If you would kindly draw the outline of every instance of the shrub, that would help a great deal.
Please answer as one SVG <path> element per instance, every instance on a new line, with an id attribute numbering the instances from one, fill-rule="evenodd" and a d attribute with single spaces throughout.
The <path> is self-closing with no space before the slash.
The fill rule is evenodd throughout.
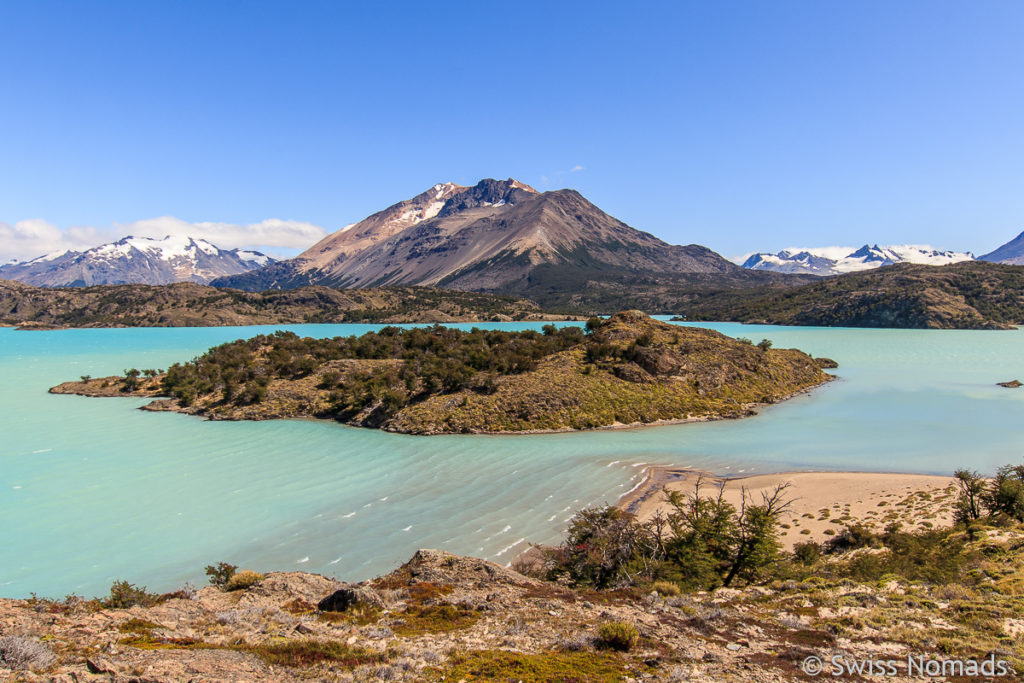
<path id="1" fill-rule="evenodd" d="M 795 559 L 802 564 L 806 566 L 810 566 L 816 563 L 821 556 L 821 545 L 812 541 L 796 543 L 793 548 L 793 554 Z"/>
<path id="2" fill-rule="evenodd" d="M 681 591 L 677 584 L 667 581 L 656 581 L 651 585 L 651 590 L 665 597 L 670 597 L 679 595 Z"/>
<path id="3" fill-rule="evenodd" d="M 139 587 L 126 581 L 117 581 L 111 586 L 109 598 L 100 601 L 103 608 L 124 609 L 136 606 L 148 607 L 159 603 L 162 599 L 159 595 L 148 592 L 145 586 Z"/>
<path id="4" fill-rule="evenodd" d="M 763 351 L 769 350 L 773 345 L 772 341 L 768 339 L 762 339 L 756 346 Z"/>
<path id="5" fill-rule="evenodd" d="M 223 589 L 235 574 L 238 566 L 223 562 L 220 562 L 216 565 L 209 565 L 205 568 L 205 572 L 209 579 L 210 584 Z"/>
<path id="6" fill-rule="evenodd" d="M 598 630 L 598 645 L 621 651 L 628 651 L 635 645 L 639 637 L 637 630 L 633 625 L 623 622 L 606 622 L 601 624 Z"/>
<path id="7" fill-rule="evenodd" d="M 846 527 L 827 542 L 826 547 L 827 551 L 831 553 L 848 551 L 865 547 L 878 547 L 880 543 L 878 536 L 867 527 L 861 524 L 857 524 Z"/>
<path id="8" fill-rule="evenodd" d="M 225 591 L 232 591 L 245 589 L 255 585 L 264 579 L 264 575 L 251 570 L 243 570 L 232 575 L 225 585 Z"/>
<path id="9" fill-rule="evenodd" d="M 56 662 L 56 658 L 52 651 L 44 644 L 31 638 L 19 636 L 0 637 L 0 663 L 6 668 L 17 670 L 32 670 L 45 669 Z"/>

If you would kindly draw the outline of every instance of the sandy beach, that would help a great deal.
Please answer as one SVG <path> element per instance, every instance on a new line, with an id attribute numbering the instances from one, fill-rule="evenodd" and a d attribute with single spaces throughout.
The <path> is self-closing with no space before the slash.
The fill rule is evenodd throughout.
<path id="1" fill-rule="evenodd" d="M 781 540 L 784 548 L 791 548 L 795 543 L 810 540 L 823 543 L 848 524 L 859 521 L 880 530 L 892 522 L 898 522 L 909 530 L 952 525 L 951 503 L 955 496 L 954 478 L 946 476 L 887 473 L 843 472 L 797 472 L 725 478 L 725 499 L 738 507 L 744 493 L 756 503 L 782 483 L 790 484 L 786 495 L 793 501 L 781 524 Z M 701 473 L 707 478 L 705 492 L 717 493 L 714 483 L 719 480 L 706 473 L 688 469 L 668 467 L 650 467 L 642 484 L 622 498 L 617 504 L 645 521 L 659 512 L 669 511 L 662 489 L 690 492 Z"/>

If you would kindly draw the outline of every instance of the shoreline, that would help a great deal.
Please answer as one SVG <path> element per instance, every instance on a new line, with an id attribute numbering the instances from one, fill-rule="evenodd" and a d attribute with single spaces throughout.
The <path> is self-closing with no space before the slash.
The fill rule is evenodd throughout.
<path id="1" fill-rule="evenodd" d="M 117 376 L 101 377 L 63 382 L 48 389 L 48 393 L 55 395 L 74 395 L 92 398 L 148 398 L 152 401 L 136 409 L 148 412 L 172 412 L 211 421 L 243 422 L 288 419 L 311 420 L 319 422 L 331 422 L 358 429 L 367 429 L 382 432 L 422 437 L 459 435 L 472 436 L 514 436 L 581 433 L 638 429 L 751 418 L 759 415 L 759 409 L 783 403 L 802 395 L 807 395 L 841 378 L 824 372 L 827 379 L 816 385 L 800 389 L 771 402 L 759 402 L 740 404 L 739 412 L 734 414 L 707 415 L 657 420 L 650 422 L 618 423 L 582 429 L 565 428 L 499 431 L 444 432 L 417 433 L 351 424 L 333 419 L 306 415 L 259 418 L 228 418 L 204 415 L 182 409 L 176 403 L 174 399 L 145 388 L 127 393 L 114 385 L 123 378 Z M 108 382 L 105 386 L 97 388 L 99 382 Z"/>
<path id="2" fill-rule="evenodd" d="M 952 525 L 951 500 L 955 494 L 955 478 L 946 475 L 875 472 L 799 471 L 717 476 L 703 470 L 666 465 L 652 465 L 645 468 L 643 479 L 632 489 L 621 496 L 615 505 L 644 522 L 669 508 L 661 492 L 666 488 L 673 491 L 690 492 L 698 477 L 705 476 L 709 490 L 721 481 L 726 501 L 738 506 L 745 494 L 759 503 L 761 492 L 771 492 L 779 484 L 788 484 L 787 496 L 792 502 L 789 510 L 780 521 L 779 541 L 786 550 L 803 541 L 825 542 L 849 523 L 863 523 L 880 531 L 888 524 L 896 522 L 907 528 L 925 529 Z"/>

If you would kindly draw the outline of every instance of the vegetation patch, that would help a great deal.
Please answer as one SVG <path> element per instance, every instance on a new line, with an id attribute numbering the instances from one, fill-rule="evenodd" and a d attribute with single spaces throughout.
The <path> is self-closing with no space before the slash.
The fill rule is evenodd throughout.
<path id="1" fill-rule="evenodd" d="M 397 635 L 406 636 L 414 636 L 430 633 L 446 632 L 468 628 L 477 622 L 480 615 L 473 610 L 466 607 L 445 603 L 434 605 L 410 605 L 396 615 L 397 620 L 392 625 L 392 629 Z"/>
<path id="2" fill-rule="evenodd" d="M 323 663 L 350 669 L 361 665 L 385 662 L 386 657 L 383 653 L 364 648 L 352 646 L 336 641 L 325 641 L 310 639 L 300 640 L 274 640 L 255 645 L 242 645 L 231 648 L 251 653 L 259 657 L 268 664 L 273 665 L 293 667 L 308 667 Z"/>
<path id="3" fill-rule="evenodd" d="M 600 646 L 620 651 L 628 651 L 636 644 L 639 637 L 637 629 L 631 624 L 623 622 L 605 622 L 600 625 L 598 629 L 598 643 Z"/>
<path id="4" fill-rule="evenodd" d="M 434 671 L 435 680 L 458 681 L 518 681 L 522 683 L 610 683 L 622 680 L 627 671 L 625 664 L 619 656 L 609 653 L 573 652 L 551 652 L 528 654 L 498 650 L 479 650 L 452 655 L 446 668 Z"/>

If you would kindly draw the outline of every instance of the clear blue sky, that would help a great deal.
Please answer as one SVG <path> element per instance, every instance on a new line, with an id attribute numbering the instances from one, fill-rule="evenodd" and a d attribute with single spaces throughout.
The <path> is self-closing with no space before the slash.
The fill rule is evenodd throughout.
<path id="1" fill-rule="evenodd" d="M 702 243 L 728 256 L 795 245 L 925 242 L 982 254 L 1024 230 L 1024 3 L 1017 1 L 951 2 L 947 1 L 572 3 L 402 2 L 33 2 L 0 3 L 0 224 L 8 226 L 36 218 L 58 227 L 119 225 L 157 216 L 244 225 L 278 217 L 334 230 L 442 180 L 470 184 L 483 177 L 514 177 L 543 190 L 574 186 L 610 214 L 674 243 Z"/>

